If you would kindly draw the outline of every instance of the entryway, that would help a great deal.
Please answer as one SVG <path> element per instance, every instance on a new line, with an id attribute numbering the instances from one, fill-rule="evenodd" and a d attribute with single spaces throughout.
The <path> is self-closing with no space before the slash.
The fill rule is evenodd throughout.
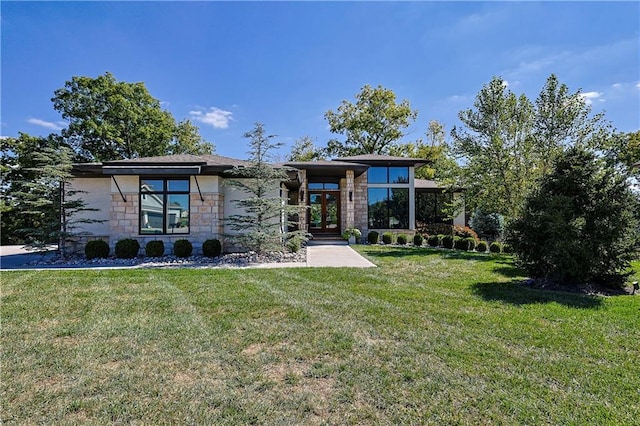
<path id="1" fill-rule="evenodd" d="M 340 235 L 340 191 L 328 191 L 309 191 L 309 232 L 314 235 Z"/>

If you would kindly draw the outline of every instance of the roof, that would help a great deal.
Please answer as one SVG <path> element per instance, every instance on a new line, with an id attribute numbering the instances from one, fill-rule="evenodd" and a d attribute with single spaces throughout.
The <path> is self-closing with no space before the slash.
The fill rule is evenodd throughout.
<path id="1" fill-rule="evenodd" d="M 228 167 L 239 166 L 243 166 L 249 164 L 246 161 L 212 154 L 204 155 L 177 154 L 175 155 L 160 156 L 110 161 L 103 162 L 102 165 L 129 165 L 133 164 L 140 165 L 158 165 L 181 164 L 212 166 L 224 166 Z"/>
<path id="2" fill-rule="evenodd" d="M 431 162 L 429 160 L 423 159 L 404 157 L 400 157 L 376 154 L 366 154 L 347 157 L 337 158 L 336 161 L 361 163 L 373 166 L 414 166 L 418 168 Z"/>

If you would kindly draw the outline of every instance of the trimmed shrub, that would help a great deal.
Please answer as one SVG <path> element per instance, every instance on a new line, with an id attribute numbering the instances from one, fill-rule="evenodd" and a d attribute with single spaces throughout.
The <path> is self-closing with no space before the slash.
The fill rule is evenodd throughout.
<path id="1" fill-rule="evenodd" d="M 400 245 L 406 245 L 408 241 L 408 239 L 407 235 L 403 234 L 399 234 L 398 236 L 397 234 L 397 243 Z"/>
<path id="2" fill-rule="evenodd" d="M 140 249 L 140 245 L 138 241 L 134 239 L 127 238 L 117 241 L 115 248 L 115 257 L 120 258 L 128 259 L 135 258 L 138 254 Z"/>
<path id="3" fill-rule="evenodd" d="M 189 241 L 185 239 L 181 239 L 174 242 L 173 249 L 173 253 L 178 257 L 185 258 L 191 256 L 193 250 L 193 246 Z"/>
<path id="4" fill-rule="evenodd" d="M 379 233 L 375 231 L 372 231 L 368 233 L 367 240 L 369 244 L 378 244 L 379 240 Z"/>
<path id="5" fill-rule="evenodd" d="M 203 244 L 202 248 L 204 256 L 212 258 L 217 257 L 221 254 L 222 250 L 221 242 L 217 239 L 207 239 Z"/>
<path id="6" fill-rule="evenodd" d="M 501 243 L 497 242 L 492 242 L 488 250 L 492 253 L 501 253 L 502 249 L 502 247 Z"/>
<path id="7" fill-rule="evenodd" d="M 393 234 L 390 232 L 384 232 L 382 236 L 382 240 L 384 244 L 392 244 L 393 240 Z"/>
<path id="8" fill-rule="evenodd" d="M 483 253 L 487 251 L 487 243 L 484 241 L 480 241 L 477 245 L 476 250 L 479 252 Z"/>
<path id="9" fill-rule="evenodd" d="M 468 241 L 466 238 L 462 238 L 457 236 L 454 236 L 454 248 L 458 250 L 462 250 L 464 251 L 468 250 Z"/>
<path id="10" fill-rule="evenodd" d="M 476 245 L 476 240 L 472 237 L 467 237 L 466 240 L 468 244 L 467 250 L 469 251 L 473 251 L 475 249 Z"/>
<path id="11" fill-rule="evenodd" d="M 504 243 L 502 246 L 502 252 L 508 254 L 514 253 L 512 248 L 508 243 Z"/>
<path id="12" fill-rule="evenodd" d="M 99 258 L 104 258 L 108 257 L 110 250 L 109 245 L 105 241 L 101 240 L 88 241 L 85 247 L 85 255 L 88 260 Z"/>
<path id="13" fill-rule="evenodd" d="M 148 242 L 145 247 L 145 255 L 149 257 L 160 257 L 164 255 L 165 248 L 163 241 L 159 240 L 154 240 Z"/>
<path id="14" fill-rule="evenodd" d="M 413 238 L 413 244 L 418 247 L 422 246 L 424 241 L 424 237 L 421 234 L 417 233 L 416 233 Z"/>
<path id="15" fill-rule="evenodd" d="M 440 245 L 441 241 L 441 240 L 440 236 L 436 235 L 432 235 L 428 237 L 427 242 L 429 246 L 433 247 L 437 247 Z"/>
<path id="16" fill-rule="evenodd" d="M 442 237 L 441 243 L 444 248 L 447 248 L 452 249 L 454 246 L 454 236 L 452 235 L 446 235 Z"/>

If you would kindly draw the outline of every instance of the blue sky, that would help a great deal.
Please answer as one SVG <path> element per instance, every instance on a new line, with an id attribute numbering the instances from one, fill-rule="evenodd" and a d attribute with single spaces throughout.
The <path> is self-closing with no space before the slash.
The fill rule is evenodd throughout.
<path id="1" fill-rule="evenodd" d="M 285 155 L 295 139 L 305 135 L 315 137 L 319 146 L 332 137 L 323 115 L 328 109 L 336 109 L 343 98 L 352 101 L 363 85 L 381 85 L 395 91 L 399 100 L 406 99 L 420 112 L 405 141 L 422 137 L 430 120 L 440 120 L 449 130 L 458 123 L 458 111 L 472 107 L 476 93 L 496 75 L 506 79 L 511 90 L 535 99 L 549 74 L 554 73 L 574 92 L 581 88 L 596 113 L 602 111 L 619 131 L 640 130 L 640 2 L 259 2 L 1 2 L 1 136 L 17 136 L 19 131 L 44 136 L 66 125 L 50 103 L 53 92 L 74 76 L 97 76 L 109 70 L 119 81 L 144 82 L 151 94 L 178 120 L 189 118 L 200 127 L 202 136 L 216 145 L 218 154 L 245 159 L 248 145 L 241 135 L 259 121 L 286 146 L 280 154 Z"/>

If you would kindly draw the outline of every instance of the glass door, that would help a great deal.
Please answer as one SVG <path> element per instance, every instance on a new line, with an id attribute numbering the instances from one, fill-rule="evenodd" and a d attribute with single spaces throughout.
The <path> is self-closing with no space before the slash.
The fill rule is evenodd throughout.
<path id="1" fill-rule="evenodd" d="M 340 234 L 340 204 L 339 206 L 340 195 L 339 191 L 315 191 L 309 193 L 309 232 L 314 233 L 321 233 Z"/>

